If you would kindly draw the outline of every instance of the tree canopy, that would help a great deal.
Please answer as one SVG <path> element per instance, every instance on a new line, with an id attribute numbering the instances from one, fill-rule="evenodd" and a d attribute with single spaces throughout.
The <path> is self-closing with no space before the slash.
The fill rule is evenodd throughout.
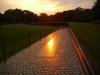
<path id="1" fill-rule="evenodd" d="M 0 12 L 0 22 L 1 24 L 10 23 L 30 23 L 30 24 L 34 23 L 38 23 L 42 22 L 40 23 L 47 22 L 89 22 L 93 21 L 98 20 L 100 21 L 100 0 L 97 0 L 95 4 L 92 9 L 86 9 L 78 7 L 78 8 L 71 10 L 60 12 L 55 13 L 57 14 L 51 15 L 47 15 L 46 13 L 42 13 L 39 15 L 38 15 L 33 12 L 26 10 L 16 9 L 18 8 L 14 9 L 9 9 L 4 12 L 4 14 L 1 14 Z"/>
<path id="2" fill-rule="evenodd" d="M 92 10 L 93 11 L 94 19 L 96 20 L 100 20 L 100 0 L 97 0 Z"/>

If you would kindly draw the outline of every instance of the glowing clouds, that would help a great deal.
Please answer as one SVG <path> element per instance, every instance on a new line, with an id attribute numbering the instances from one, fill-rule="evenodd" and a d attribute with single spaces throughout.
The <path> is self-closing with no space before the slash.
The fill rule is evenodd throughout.
<path id="1" fill-rule="evenodd" d="M 0 0 L 0 11 L 3 12 L 8 9 L 15 9 L 16 8 L 25 10 L 29 10 L 34 12 L 38 14 L 42 13 L 53 14 L 57 12 L 60 12 L 65 10 L 69 10 L 77 7 L 90 8 L 95 4 L 93 3 L 97 0 Z"/>

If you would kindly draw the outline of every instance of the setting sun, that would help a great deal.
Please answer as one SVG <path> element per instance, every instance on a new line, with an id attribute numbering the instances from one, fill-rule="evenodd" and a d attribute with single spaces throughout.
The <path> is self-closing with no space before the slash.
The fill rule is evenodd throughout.
<path id="1" fill-rule="evenodd" d="M 50 12 L 54 11 L 55 6 L 53 4 L 49 4 L 47 5 L 46 6 L 46 11 Z"/>

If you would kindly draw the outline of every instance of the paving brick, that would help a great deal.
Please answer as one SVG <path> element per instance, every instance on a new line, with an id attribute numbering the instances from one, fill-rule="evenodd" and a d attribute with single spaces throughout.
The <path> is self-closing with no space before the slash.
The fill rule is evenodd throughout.
<path id="1" fill-rule="evenodd" d="M 2 63 L 0 65 L 0 75 L 85 75 L 83 71 L 80 63 L 78 58 L 76 54 L 73 46 L 71 42 L 70 37 L 71 36 L 68 31 L 66 27 L 65 29 L 60 29 L 57 31 L 44 38 L 28 47 L 28 48 L 22 50 L 18 53 L 15 54 L 15 56 L 11 56 L 4 65 L 4 63 Z M 48 42 L 49 41 L 51 40 L 49 39 L 54 39 L 49 43 L 51 43 L 51 47 L 53 47 L 53 49 L 51 49 L 51 52 L 55 52 L 54 53 L 50 55 L 49 52 L 49 50 L 47 46 Z"/>

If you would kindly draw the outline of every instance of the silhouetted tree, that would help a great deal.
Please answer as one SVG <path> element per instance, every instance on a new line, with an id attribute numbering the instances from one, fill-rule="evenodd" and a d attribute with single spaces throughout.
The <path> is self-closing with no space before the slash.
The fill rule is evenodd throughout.
<path id="1" fill-rule="evenodd" d="M 20 9 L 8 9 L 10 10 L 6 10 L 3 16 L 4 21 L 8 23 L 29 23 L 38 22 L 39 20 L 39 16 L 36 14 L 35 14 L 32 12 L 25 10 L 24 11 Z"/>
<path id="2" fill-rule="evenodd" d="M 58 22 L 63 22 L 64 21 L 64 17 L 63 13 L 58 12 L 58 13 L 55 14 L 55 21 Z"/>
<path id="3" fill-rule="evenodd" d="M 40 21 L 43 22 L 47 22 L 48 20 L 48 15 L 45 13 L 40 13 Z"/>
<path id="4" fill-rule="evenodd" d="M 37 14 L 35 14 L 32 12 L 26 10 L 22 11 L 24 12 L 23 22 L 26 23 L 32 23 L 40 21 L 39 20 L 39 18 Z"/>
<path id="5" fill-rule="evenodd" d="M 2 14 L 0 12 L 0 25 L 2 22 Z"/>
<path id="6" fill-rule="evenodd" d="M 97 0 L 95 4 L 95 5 L 92 10 L 93 10 L 94 18 L 96 20 L 100 20 L 100 0 Z"/>
<path id="7" fill-rule="evenodd" d="M 85 22 L 91 22 L 93 19 L 93 15 L 91 9 L 85 9 L 85 10 L 81 12 L 80 19 L 80 21 Z"/>
<path id="8" fill-rule="evenodd" d="M 73 10 L 67 10 L 69 11 L 64 11 L 63 13 L 64 21 L 73 21 L 73 17 L 75 13 L 74 12 Z"/>
<path id="9" fill-rule="evenodd" d="M 24 12 L 20 9 L 8 9 L 10 10 L 6 10 L 3 16 L 5 22 L 10 23 L 21 23 L 23 18 L 22 18 L 24 14 Z"/>
<path id="10" fill-rule="evenodd" d="M 13 19 L 14 22 L 17 23 L 21 23 L 24 15 L 24 12 L 20 9 L 14 9 L 12 13 Z"/>
<path id="11" fill-rule="evenodd" d="M 55 15 L 49 15 L 48 18 L 48 22 L 54 22 L 55 20 Z"/>
<path id="12" fill-rule="evenodd" d="M 49 15 L 49 16 L 45 13 L 41 13 L 39 17 L 37 14 L 36 14 L 32 12 L 27 10 L 15 9 L 10 9 L 5 11 L 4 14 L 0 14 L 0 21 L 2 17 L 2 22 L 7 23 L 28 23 L 33 24 L 31 23 L 36 23 L 43 22 L 41 23 L 50 22 L 66 22 L 70 21 L 85 22 L 89 22 L 93 20 L 93 16 L 91 10 L 90 9 L 86 9 L 78 7 L 78 8 L 71 10 L 61 12 L 57 12 L 57 13 L 53 15 Z"/>
<path id="13" fill-rule="evenodd" d="M 13 20 L 13 14 L 12 16 L 13 12 L 13 9 L 8 9 L 10 10 L 6 10 L 3 15 L 3 18 L 4 22 L 11 23 Z"/>
<path id="14" fill-rule="evenodd" d="M 91 10 L 90 9 L 86 9 L 78 7 L 79 8 L 74 9 L 74 18 L 73 16 L 74 21 L 83 22 L 90 22 L 91 21 L 93 16 Z"/>

